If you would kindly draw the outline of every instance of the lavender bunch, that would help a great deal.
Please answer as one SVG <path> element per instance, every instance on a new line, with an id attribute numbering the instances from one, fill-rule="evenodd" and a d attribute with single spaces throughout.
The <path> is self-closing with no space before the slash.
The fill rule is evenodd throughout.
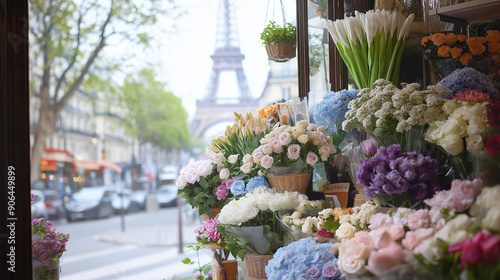
<path id="1" fill-rule="evenodd" d="M 361 167 L 356 175 L 359 184 L 363 185 L 364 191 L 369 199 L 374 198 L 383 206 L 402 207 L 410 207 L 423 200 L 431 197 L 438 191 L 445 189 L 449 189 L 449 183 L 443 180 L 444 175 L 444 168 L 434 159 L 416 152 L 401 153 L 401 149 L 400 145 L 396 144 L 388 147 L 380 147 L 376 155 L 369 159 L 363 159 L 359 162 Z"/>

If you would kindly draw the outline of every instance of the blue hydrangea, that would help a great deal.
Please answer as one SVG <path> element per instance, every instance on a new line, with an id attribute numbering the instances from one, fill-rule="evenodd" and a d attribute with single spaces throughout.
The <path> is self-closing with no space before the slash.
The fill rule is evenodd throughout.
<path id="1" fill-rule="evenodd" d="M 333 275 L 331 267 L 338 270 L 337 259 L 327 249 L 333 245 L 330 243 L 318 243 L 311 239 L 305 238 L 290 244 L 277 250 L 273 257 L 265 268 L 266 274 L 269 280 L 294 279 L 319 279 L 317 280 L 334 279 L 336 280 L 341 278 L 340 271 L 334 273 L 335 277 L 325 277 L 325 273 Z M 330 269 L 323 270 L 325 265 L 329 265 Z"/>
<path id="2" fill-rule="evenodd" d="M 242 180 L 238 180 L 234 182 L 231 187 L 231 192 L 234 196 L 245 195 L 247 192 L 245 188 L 245 182 Z"/>
<path id="3" fill-rule="evenodd" d="M 314 112 L 314 119 L 315 123 L 319 126 L 324 126 L 328 128 L 328 132 L 332 132 L 336 130 L 336 125 L 340 125 L 345 119 L 345 115 L 348 110 L 348 104 L 351 100 L 355 99 L 359 91 L 359 90 L 354 89 L 352 90 L 344 90 L 337 92 L 331 92 L 323 97 L 323 100 L 316 105 Z"/>
<path id="4" fill-rule="evenodd" d="M 266 186 L 270 188 L 270 186 L 265 177 L 261 176 L 259 177 L 257 177 L 251 178 L 247 184 L 246 189 L 247 192 L 252 192 L 253 190 L 254 189 L 259 186 Z"/>
<path id="5" fill-rule="evenodd" d="M 452 98 L 456 94 L 470 90 L 475 90 L 489 95 L 491 100 L 494 102 L 499 100 L 499 92 L 493 85 L 490 78 L 484 74 L 470 67 L 464 67 L 466 68 L 456 70 L 449 75 L 442 79 L 437 85 L 444 87 L 448 89 L 450 95 L 448 98 Z M 443 96 L 443 98 L 447 98 L 447 97 Z"/>

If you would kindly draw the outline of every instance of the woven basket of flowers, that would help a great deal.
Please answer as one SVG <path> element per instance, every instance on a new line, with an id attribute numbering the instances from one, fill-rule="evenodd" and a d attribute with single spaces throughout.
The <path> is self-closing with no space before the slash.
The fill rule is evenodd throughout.
<path id="1" fill-rule="evenodd" d="M 265 268 L 267 265 L 269 260 L 273 258 L 273 255 L 262 255 L 246 254 L 244 258 L 245 259 L 245 263 L 247 267 L 247 275 L 249 279 L 256 280 L 263 280 L 267 279 Z"/>

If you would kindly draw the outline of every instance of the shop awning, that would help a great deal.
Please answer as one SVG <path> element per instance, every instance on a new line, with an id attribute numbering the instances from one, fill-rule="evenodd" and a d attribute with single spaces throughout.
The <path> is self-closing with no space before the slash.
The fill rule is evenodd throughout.
<path id="1" fill-rule="evenodd" d="M 110 161 L 104 160 L 100 161 L 99 162 L 99 163 L 102 167 L 107 168 L 113 171 L 120 173 L 122 172 L 122 168 L 118 165 Z"/>
<path id="2" fill-rule="evenodd" d="M 76 161 L 76 165 L 77 169 L 82 169 L 86 171 L 98 171 L 100 168 L 100 166 L 98 162 L 96 161 Z"/>

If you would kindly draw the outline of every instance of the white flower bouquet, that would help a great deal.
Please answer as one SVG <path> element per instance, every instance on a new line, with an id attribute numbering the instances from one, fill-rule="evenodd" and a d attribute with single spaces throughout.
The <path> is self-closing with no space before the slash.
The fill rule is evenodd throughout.
<path id="1" fill-rule="evenodd" d="M 271 255 L 275 253 L 277 249 L 283 246 L 287 241 L 292 240 L 291 236 L 288 234 L 279 221 L 279 212 L 285 212 L 292 211 L 297 208 L 300 204 L 307 200 L 307 196 L 294 192 L 289 192 L 281 193 L 269 188 L 260 186 L 239 199 L 231 201 L 227 205 L 223 207 L 218 217 L 220 223 L 218 228 L 225 238 L 225 248 L 232 253 L 234 257 L 238 256 L 243 260 L 245 253 L 250 253 L 264 255 Z"/>

